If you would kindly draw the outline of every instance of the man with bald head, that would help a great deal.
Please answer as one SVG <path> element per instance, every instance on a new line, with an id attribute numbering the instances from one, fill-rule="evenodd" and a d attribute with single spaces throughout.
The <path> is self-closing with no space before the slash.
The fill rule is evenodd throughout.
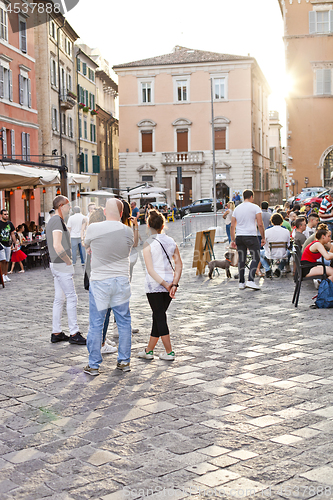
<path id="1" fill-rule="evenodd" d="M 130 371 L 131 339 L 131 319 L 129 307 L 129 301 L 131 293 L 129 279 L 130 262 L 129 257 L 134 241 L 132 229 L 121 223 L 121 217 L 123 210 L 123 205 L 121 201 L 114 198 L 107 201 L 105 210 L 106 220 L 89 225 L 85 239 L 85 244 L 87 251 L 91 251 L 91 272 L 89 292 L 89 329 L 87 339 L 87 346 L 89 354 L 89 364 L 84 368 L 84 372 L 91 375 L 98 375 L 102 359 L 101 350 L 104 320 L 108 309 L 112 308 L 117 324 L 119 335 L 119 340 L 117 368 L 123 371 Z"/>

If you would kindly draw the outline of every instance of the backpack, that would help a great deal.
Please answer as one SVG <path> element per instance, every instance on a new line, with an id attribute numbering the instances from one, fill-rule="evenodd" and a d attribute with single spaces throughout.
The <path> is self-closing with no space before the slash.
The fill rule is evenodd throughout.
<path id="1" fill-rule="evenodd" d="M 326 278 L 328 279 L 323 279 L 319 285 L 317 298 L 315 302 L 316 307 L 321 308 L 333 308 L 333 283 L 330 279 Z"/>

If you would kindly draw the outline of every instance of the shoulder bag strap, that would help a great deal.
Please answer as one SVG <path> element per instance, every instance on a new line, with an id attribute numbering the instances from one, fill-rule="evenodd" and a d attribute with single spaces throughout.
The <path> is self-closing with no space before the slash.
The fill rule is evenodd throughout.
<path id="1" fill-rule="evenodd" d="M 168 254 L 165 249 L 163 245 L 157 238 L 152 238 L 155 240 L 159 242 L 163 250 L 166 255 L 171 267 L 174 272 L 175 270 L 170 259 Z"/>

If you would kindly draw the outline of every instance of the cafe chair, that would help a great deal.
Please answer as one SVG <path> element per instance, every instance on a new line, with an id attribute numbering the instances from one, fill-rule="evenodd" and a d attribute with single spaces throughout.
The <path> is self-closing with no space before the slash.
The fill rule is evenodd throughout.
<path id="1" fill-rule="evenodd" d="M 38 262 L 44 266 L 44 269 L 49 266 L 49 254 L 48 252 L 46 240 L 42 240 L 36 245 L 33 248 L 29 249 L 29 253 L 27 255 L 28 267 L 31 267 L 32 264 L 36 264 Z"/>
<path id="2" fill-rule="evenodd" d="M 285 257 L 281 257 L 281 249 L 284 249 L 286 255 L 287 253 L 288 248 L 288 244 L 285 242 L 270 242 L 269 245 L 270 254 L 271 258 L 269 258 L 265 257 L 269 264 L 271 269 L 271 278 L 272 280 L 275 275 L 273 271 L 273 266 L 276 266 L 282 259 L 287 260 L 287 255 Z M 282 272 L 279 272 L 278 277 L 280 277 L 281 273 Z"/>
<path id="3" fill-rule="evenodd" d="M 323 273 L 309 277 L 302 277 L 301 253 L 301 250 L 298 245 L 295 245 L 293 254 L 294 260 L 296 267 L 294 279 L 295 283 L 295 287 L 292 302 L 298 308 L 299 294 L 300 296 L 301 285 L 303 281 L 318 279 L 322 280 L 327 278 L 325 262 L 322 256 Z M 317 265 L 320 265 L 319 261 Z"/>

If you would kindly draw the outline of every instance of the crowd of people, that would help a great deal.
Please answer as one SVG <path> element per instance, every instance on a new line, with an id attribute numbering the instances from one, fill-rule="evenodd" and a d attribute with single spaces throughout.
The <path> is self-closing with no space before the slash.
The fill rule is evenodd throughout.
<path id="1" fill-rule="evenodd" d="M 278 261 L 278 266 L 273 273 L 275 277 L 280 277 L 283 273 L 291 272 L 290 261 L 292 249 L 298 248 L 301 255 L 301 260 L 303 277 L 309 277 L 318 275 L 319 269 L 319 261 L 324 257 L 326 265 L 326 273 L 333 282 L 333 268 L 331 264 L 333 257 L 333 247 L 331 240 L 333 225 L 333 189 L 325 196 L 319 208 L 316 204 L 307 205 L 303 204 L 296 204 L 292 207 L 287 203 L 282 207 L 278 204 L 273 210 L 269 210 L 269 204 L 265 201 L 261 203 L 261 208 L 253 202 L 253 191 L 246 189 L 243 193 L 243 202 L 235 207 L 234 202 L 228 202 L 224 214 L 228 239 L 231 247 L 237 249 L 239 260 L 239 289 L 250 288 L 258 291 L 261 287 L 254 282 L 255 276 L 271 278 L 272 274 L 271 264 L 272 260 Z M 251 254 L 251 262 L 247 281 L 245 281 L 245 264 L 248 252 Z M 316 280 L 314 286 L 319 287 Z"/>
<path id="2" fill-rule="evenodd" d="M 65 220 L 69 214 L 70 204 L 66 197 L 59 195 L 53 200 L 54 215 L 47 224 L 46 230 L 47 240 L 51 262 L 50 266 L 54 281 L 55 294 L 53 306 L 52 343 L 67 341 L 72 344 L 86 345 L 89 353 L 88 365 L 84 369 L 85 373 L 94 376 L 99 375 L 99 369 L 103 359 L 102 355 L 116 351 L 115 344 L 107 341 L 106 334 L 112 309 L 117 326 L 119 337 L 117 363 L 116 368 L 125 372 L 130 371 L 131 345 L 132 330 L 130 308 L 131 287 L 130 282 L 133 268 L 137 258 L 136 248 L 139 243 L 138 221 L 139 213 L 134 202 L 130 206 L 126 201 L 117 199 L 108 199 L 104 210 L 91 204 L 87 217 L 79 217 L 80 211 L 74 209 L 74 214 L 70 216 L 66 225 Z M 153 208 L 148 211 L 146 222 L 151 234 L 143 247 L 143 254 L 146 266 L 145 288 L 149 304 L 152 310 L 152 326 L 151 335 L 146 349 L 138 353 L 139 357 L 151 360 L 154 358 L 154 349 L 160 336 L 166 351 L 159 358 L 171 362 L 176 356 L 172 349 L 166 314 L 168 308 L 177 291 L 182 270 L 182 264 L 178 248 L 174 240 L 163 233 L 166 218 L 157 210 Z M 89 290 L 89 326 L 87 339 L 80 333 L 77 317 L 77 298 L 73 279 L 74 269 L 71 249 L 77 250 L 79 243 L 84 248 L 87 260 L 85 285 Z M 62 310 L 66 300 L 69 336 L 62 331 L 61 322 Z"/>

